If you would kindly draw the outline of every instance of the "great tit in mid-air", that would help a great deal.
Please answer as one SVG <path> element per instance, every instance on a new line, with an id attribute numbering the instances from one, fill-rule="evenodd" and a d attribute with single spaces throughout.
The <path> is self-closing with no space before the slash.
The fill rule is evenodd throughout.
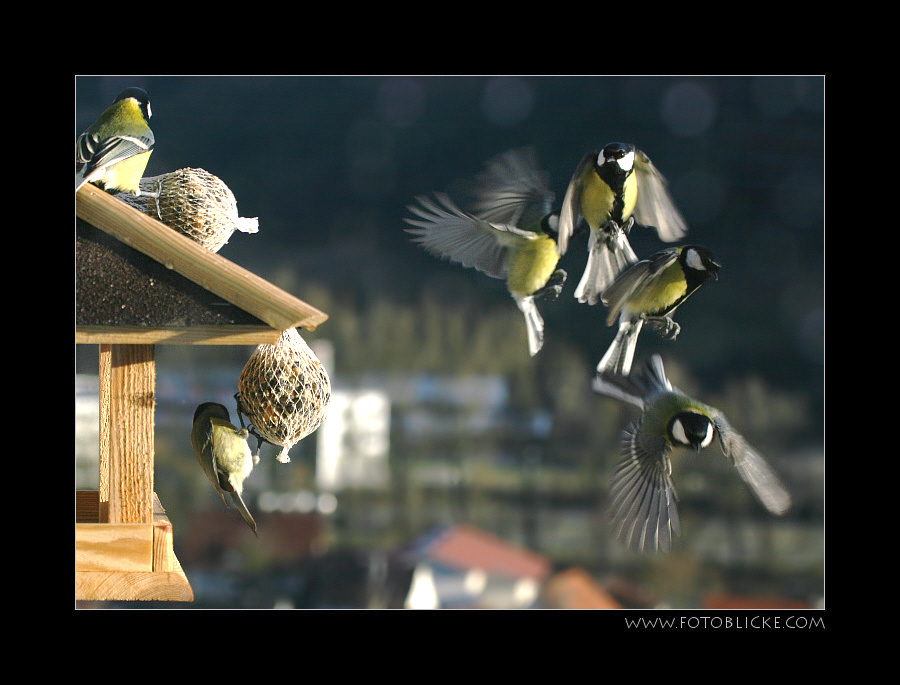
<path id="1" fill-rule="evenodd" d="M 596 375 L 592 388 L 597 392 L 632 404 L 642 410 L 642 416 L 624 432 L 621 455 L 614 470 L 610 491 L 612 521 L 619 539 L 635 551 L 666 552 L 670 550 L 673 538 L 680 533 L 675 491 L 669 454 L 676 446 L 698 450 L 709 445 L 716 434 L 723 452 L 766 509 L 777 516 L 783 514 L 790 506 L 790 495 L 767 463 L 729 423 L 719 410 L 687 396 L 668 382 L 660 355 L 653 355 L 642 369 L 627 376 L 613 375 Z"/>
<path id="2" fill-rule="evenodd" d="M 674 203 L 667 189 L 666 181 L 645 153 L 630 144 L 610 143 L 600 150 L 587 153 L 578 164 L 567 189 L 560 212 L 559 235 L 560 253 L 566 253 L 569 238 L 576 232 L 583 217 L 589 228 L 588 258 L 584 273 L 575 291 L 576 299 L 595 305 L 601 292 L 610 285 L 620 271 L 638 260 L 626 236 L 636 220 L 639 224 L 655 228 L 661 240 L 669 243 L 680 239 L 687 231 L 686 222 Z"/>
<path id="3" fill-rule="evenodd" d="M 88 182 L 94 183 L 108 192 L 127 192 L 137 196 L 141 195 L 139 184 L 154 146 L 154 135 L 148 124 L 151 114 L 148 94 L 142 88 L 132 87 L 120 92 L 112 104 L 76 141 L 76 170 L 75 191 Z"/>
<path id="4" fill-rule="evenodd" d="M 674 310 L 709 278 L 716 279 L 720 266 L 708 250 L 695 245 L 668 248 L 634 264 L 621 273 L 613 283 L 603 291 L 601 298 L 609 310 L 606 324 L 612 326 L 618 318 L 619 330 L 597 367 L 597 372 L 627 375 L 630 371 L 637 340 L 644 323 L 650 323 L 664 337 L 674 340 L 681 328 L 671 317 Z"/>
<path id="5" fill-rule="evenodd" d="M 230 416 L 227 408 L 221 404 L 213 402 L 204 402 L 197 407 L 194 415 L 191 440 L 195 454 L 206 475 L 226 504 L 230 506 L 224 493 L 228 492 L 241 516 L 258 538 L 257 526 L 241 497 L 243 482 L 249 476 L 258 457 L 253 457 L 247 441 L 249 431 L 245 428 L 238 429 L 230 421 Z"/>
<path id="6" fill-rule="evenodd" d="M 544 323 L 535 303 L 535 299 L 556 299 L 566 278 L 566 271 L 556 268 L 561 255 L 556 240 L 557 215 L 552 213 L 553 194 L 547 188 L 544 176 L 537 167 L 533 153 L 526 148 L 507 152 L 488 162 L 486 171 L 477 178 L 473 188 L 473 212 L 462 211 L 445 193 L 435 193 L 435 200 L 423 197 L 418 198 L 419 205 L 410 205 L 408 209 L 419 218 L 405 218 L 406 222 L 419 228 L 406 229 L 425 250 L 435 255 L 476 269 L 492 277 L 505 280 L 508 290 L 525 317 L 529 353 L 533 356 L 542 348 Z"/>

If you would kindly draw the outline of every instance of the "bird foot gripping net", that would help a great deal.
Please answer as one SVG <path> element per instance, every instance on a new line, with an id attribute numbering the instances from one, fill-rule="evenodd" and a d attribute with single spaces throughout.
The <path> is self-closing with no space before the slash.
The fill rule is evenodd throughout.
<path id="1" fill-rule="evenodd" d="M 255 432 L 265 440 L 283 448 L 276 459 L 282 463 L 290 462 L 288 452 L 293 445 L 316 430 L 325 418 L 331 395 L 330 381 L 325 369 L 295 328 L 283 332 L 277 344 L 260 344 L 243 368 L 238 381 L 238 398 L 239 410 L 248 416 Z"/>
<path id="2" fill-rule="evenodd" d="M 238 216 L 235 197 L 226 184 L 213 174 L 198 168 L 184 168 L 167 174 L 141 180 L 141 190 L 151 193 L 158 193 L 158 197 L 147 195 L 143 211 L 190 238 L 212 252 L 217 252 L 229 239 L 235 230 L 247 233 L 258 232 L 258 220 L 254 218 L 243 218 Z"/>

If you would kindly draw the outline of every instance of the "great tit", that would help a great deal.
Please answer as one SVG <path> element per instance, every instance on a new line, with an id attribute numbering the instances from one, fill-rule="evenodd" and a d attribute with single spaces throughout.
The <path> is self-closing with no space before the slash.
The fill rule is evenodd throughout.
<path id="1" fill-rule="evenodd" d="M 409 205 L 408 210 L 420 218 L 405 218 L 406 222 L 419 228 L 406 229 L 423 248 L 430 253 L 478 270 L 492 277 L 505 280 L 509 292 L 525 318 L 529 353 L 534 357 L 543 346 L 544 323 L 535 303 L 536 299 L 558 297 L 566 278 L 566 271 L 556 268 L 560 257 L 556 236 L 558 216 L 551 212 L 554 195 L 547 188 L 544 176 L 537 167 L 533 154 L 527 149 L 509 151 L 490 161 L 485 172 L 478 177 L 473 189 L 475 213 L 463 211 L 444 193 L 435 193 L 436 201 L 423 197 L 418 198 L 419 205 Z"/>
<path id="2" fill-rule="evenodd" d="M 238 429 L 230 421 L 230 416 L 227 408 L 221 404 L 213 402 L 204 402 L 197 407 L 194 415 L 191 440 L 195 454 L 206 475 L 226 504 L 230 506 L 224 493 L 228 492 L 241 516 L 258 538 L 257 525 L 241 497 L 244 480 L 249 476 L 258 458 L 252 456 L 247 440 L 249 431 L 245 428 Z"/>
<path id="3" fill-rule="evenodd" d="M 662 241 L 672 242 L 681 238 L 687 231 L 686 222 L 674 203 L 667 189 L 666 181 L 645 153 L 630 144 L 610 143 L 600 150 L 587 153 L 577 166 L 566 191 L 560 214 L 559 241 L 561 255 L 566 252 L 569 238 L 576 233 L 582 217 L 590 228 L 586 269 L 574 293 L 578 301 L 596 304 L 599 295 L 613 281 L 620 271 L 638 260 L 626 236 L 635 222 L 655 228 Z"/>
<path id="4" fill-rule="evenodd" d="M 612 523 L 620 540 L 635 551 L 670 551 L 673 537 L 680 533 L 676 492 L 672 479 L 672 469 L 669 454 L 675 447 L 687 447 L 698 451 L 710 444 L 714 435 L 718 436 L 722 451 L 766 509 L 777 516 L 783 514 L 791 504 L 790 495 L 767 463 L 729 423 L 719 410 L 689 397 L 670 384 L 659 355 L 653 355 L 641 370 L 626 376 L 610 374 L 596 376 L 592 387 L 597 392 L 634 405 L 642 410 L 642 416 L 624 432 L 621 454 L 613 473 L 610 491 Z"/>
<path id="5" fill-rule="evenodd" d="M 76 141 L 76 163 L 75 190 L 90 181 L 109 192 L 128 192 L 136 196 L 142 195 L 139 184 L 154 146 L 154 135 L 148 124 L 151 114 L 148 94 L 142 88 L 132 87 L 120 92 L 112 104 Z"/>
<path id="6" fill-rule="evenodd" d="M 674 340 L 681 328 L 671 317 L 674 310 L 709 278 L 717 279 L 719 267 L 710 251 L 700 246 L 690 245 L 668 248 L 634 264 L 620 274 L 614 282 L 602 292 L 601 299 L 609 309 L 607 325 L 612 326 L 618 317 L 619 331 L 596 368 L 598 372 L 626 375 L 630 372 L 637 340 L 644 323 L 651 323 L 660 334 Z"/>

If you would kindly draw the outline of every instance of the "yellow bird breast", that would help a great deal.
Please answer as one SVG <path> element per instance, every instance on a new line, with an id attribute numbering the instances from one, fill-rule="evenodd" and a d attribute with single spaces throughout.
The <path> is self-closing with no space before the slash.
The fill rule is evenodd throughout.
<path id="1" fill-rule="evenodd" d="M 530 240 L 520 249 L 511 253 L 508 269 L 507 284 L 509 290 L 513 295 L 526 296 L 532 294 L 544 286 L 555 270 L 559 259 L 559 254 L 557 246 L 554 240 L 548 236 L 543 235 L 537 238 Z"/>
<path id="2" fill-rule="evenodd" d="M 135 155 L 106 168 L 97 180 L 103 183 L 105 187 L 117 189 L 134 194 L 139 188 L 139 183 L 147 166 L 152 150 Z"/>
<path id="3" fill-rule="evenodd" d="M 634 211 L 638 197 L 638 185 L 635 175 L 632 173 L 628 178 L 625 183 L 623 194 L 623 221 L 628 219 Z"/>
<path id="4" fill-rule="evenodd" d="M 620 224 L 624 223 L 633 213 L 637 199 L 637 184 L 633 174 L 626 179 L 621 197 L 617 197 L 615 192 L 595 172 L 591 172 L 582 189 L 581 206 L 582 215 L 591 227 L 596 230 L 603 226 L 611 219 Z"/>

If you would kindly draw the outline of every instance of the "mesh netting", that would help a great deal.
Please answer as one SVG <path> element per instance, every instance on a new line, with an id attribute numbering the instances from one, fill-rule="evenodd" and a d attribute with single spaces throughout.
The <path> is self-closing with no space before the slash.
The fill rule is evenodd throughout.
<path id="1" fill-rule="evenodd" d="M 249 418 L 256 432 L 267 441 L 283 448 L 276 459 L 283 463 L 290 462 L 288 452 L 292 446 L 317 429 L 324 419 L 331 396 L 330 382 L 325 369 L 295 328 L 283 332 L 277 344 L 260 344 L 242 370 L 238 382 L 241 409 Z"/>
<path id="2" fill-rule="evenodd" d="M 221 179 L 202 169 L 184 168 L 152 179 L 152 191 L 159 191 L 159 198 L 147 196 L 144 212 L 187 236 L 207 249 L 216 252 L 227 242 L 235 230 L 248 233 L 258 232 L 258 220 L 238 217 L 236 201 L 232 192 Z M 145 182 L 140 187 L 145 189 Z"/>

